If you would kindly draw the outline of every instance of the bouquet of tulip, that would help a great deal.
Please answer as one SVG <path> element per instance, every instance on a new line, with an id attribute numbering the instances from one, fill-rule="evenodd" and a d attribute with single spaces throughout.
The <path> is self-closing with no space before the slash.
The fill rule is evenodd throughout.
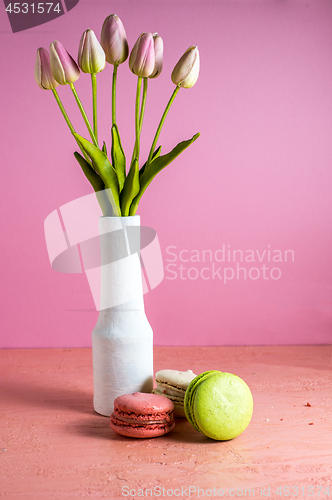
<path id="1" fill-rule="evenodd" d="M 180 88 L 190 88 L 196 83 L 199 72 L 199 53 L 197 47 L 191 46 L 182 56 L 174 68 L 171 77 L 172 81 L 176 86 L 161 118 L 146 162 L 140 168 L 139 164 L 140 148 L 140 139 L 147 96 L 148 80 L 160 76 L 163 63 L 163 40 L 158 34 L 141 33 L 129 56 L 129 68 L 138 77 L 135 110 L 135 141 L 128 174 L 126 168 L 126 159 L 121 143 L 118 127 L 116 123 L 116 90 L 118 66 L 128 59 L 129 51 L 125 29 L 119 17 L 113 14 L 104 20 L 99 43 L 93 31 L 89 29 L 84 32 L 80 41 L 77 64 L 59 41 L 55 41 L 51 44 L 49 54 L 43 47 L 37 50 L 35 73 L 36 82 L 42 89 L 51 90 L 69 127 L 82 153 L 74 152 L 75 157 L 96 193 L 103 215 L 124 216 L 135 215 L 141 197 L 155 176 L 199 137 L 199 133 L 188 140 L 181 142 L 168 153 L 161 156 L 161 146 L 157 147 L 160 132 L 170 108 Z M 99 147 L 97 120 L 97 74 L 105 68 L 106 62 L 114 66 L 112 85 L 112 101 L 111 154 L 109 159 L 105 142 Z M 56 89 L 59 84 L 70 86 L 89 133 L 91 142 L 77 133 L 64 108 Z M 91 125 L 74 85 L 80 76 L 80 71 L 91 74 L 93 113 L 93 124 Z"/>

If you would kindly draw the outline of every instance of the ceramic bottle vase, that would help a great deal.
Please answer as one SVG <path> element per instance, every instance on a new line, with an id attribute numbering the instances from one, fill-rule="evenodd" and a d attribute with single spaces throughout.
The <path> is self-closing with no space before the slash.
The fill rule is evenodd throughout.
<path id="1" fill-rule="evenodd" d="M 142 278 L 140 260 L 140 216 L 118 217 L 100 217 L 99 224 L 101 259 L 101 289 L 99 315 L 96 325 L 92 333 L 93 374 L 94 392 L 94 410 L 102 415 L 110 416 L 114 407 L 113 403 L 115 398 L 125 393 L 140 392 L 151 392 L 153 385 L 153 333 L 144 311 Z"/>

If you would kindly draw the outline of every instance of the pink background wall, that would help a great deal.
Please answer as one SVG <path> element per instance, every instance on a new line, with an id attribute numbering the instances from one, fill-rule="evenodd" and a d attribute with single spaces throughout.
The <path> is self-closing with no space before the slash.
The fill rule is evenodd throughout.
<path id="1" fill-rule="evenodd" d="M 157 122 L 173 89 L 169 74 L 180 56 L 192 43 L 199 46 L 202 70 L 197 84 L 191 90 L 181 90 L 171 110 L 160 140 L 166 153 L 179 141 L 201 132 L 199 140 L 156 178 L 143 197 L 139 212 L 143 223 L 157 230 L 165 262 L 165 280 L 145 297 L 146 311 L 155 333 L 155 343 L 160 345 L 314 344 L 332 343 L 332 267 L 331 263 L 332 221 L 332 3 L 325 0 L 250 1 L 218 0 L 191 1 L 156 0 L 82 1 L 73 10 L 55 21 L 20 33 L 12 34 L 3 5 L 0 9 L 1 73 L 1 227 L 2 231 L 0 347 L 90 346 L 90 337 L 97 315 L 85 275 L 55 273 L 50 267 L 44 239 L 43 224 L 47 215 L 60 206 L 92 191 L 72 155 L 75 146 L 51 93 L 39 89 L 34 80 L 35 50 L 58 38 L 76 58 L 80 35 L 89 27 L 99 35 L 104 18 L 113 12 L 119 15 L 125 26 L 131 48 L 141 31 L 158 32 L 164 39 L 164 70 L 158 79 L 150 82 L 145 125 L 142 138 L 142 159 L 147 154 Z M 212 262 L 180 262 L 180 251 L 197 251 L 222 249 L 226 248 L 257 251 L 294 250 L 294 261 L 276 262 L 260 261 L 241 263 L 248 276 L 224 282 L 217 277 L 212 279 Z M 134 132 L 133 102 L 136 79 L 125 64 L 119 69 L 118 120 L 126 152 L 131 155 Z M 99 78 L 100 137 L 109 138 L 111 68 L 109 64 Z M 69 88 L 60 88 L 59 92 L 78 131 L 85 132 Z M 90 113 L 90 84 L 88 76 L 83 75 L 75 86 Z M 264 263 L 268 270 L 257 279 L 248 278 L 249 269 L 261 268 Z M 235 268 L 237 263 L 213 262 L 216 268 Z M 166 268 L 170 263 L 169 246 L 177 255 L 175 266 Z M 280 269 L 280 279 L 272 279 L 269 274 L 272 267 Z M 190 279 L 204 268 L 209 267 L 196 279 Z M 186 268 L 180 278 L 180 264 Z"/>

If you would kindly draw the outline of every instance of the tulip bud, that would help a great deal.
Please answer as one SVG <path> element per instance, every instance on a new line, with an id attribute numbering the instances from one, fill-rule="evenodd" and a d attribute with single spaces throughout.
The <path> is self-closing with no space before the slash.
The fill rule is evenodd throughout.
<path id="1" fill-rule="evenodd" d="M 78 79 L 80 75 L 80 71 L 75 61 L 74 60 L 60 42 L 54 41 L 50 46 L 50 62 L 52 73 L 57 82 L 62 85 L 73 83 Z"/>
<path id="2" fill-rule="evenodd" d="M 128 57 L 129 51 L 126 33 L 123 25 L 119 17 L 114 14 L 112 14 L 105 19 L 102 28 L 100 42 L 106 56 L 106 60 L 109 64 L 118 65 L 123 63 Z"/>
<path id="3" fill-rule="evenodd" d="M 199 72 L 199 56 L 198 47 L 194 46 L 190 46 L 187 50 L 182 56 L 174 68 L 171 77 L 173 83 L 178 86 L 184 88 L 191 88 L 196 82 L 198 78 Z"/>
<path id="4" fill-rule="evenodd" d="M 58 86 L 58 82 L 54 78 L 51 70 L 49 53 L 43 48 L 38 48 L 37 53 L 35 67 L 35 78 L 37 83 L 40 88 L 47 90 L 53 89 Z"/>
<path id="5" fill-rule="evenodd" d="M 131 52 L 129 59 L 129 66 L 132 72 L 139 77 L 149 77 L 154 70 L 155 63 L 155 59 L 154 42 L 153 37 L 151 33 L 142 33 L 136 42 Z"/>
<path id="6" fill-rule="evenodd" d="M 97 39 L 93 30 L 87 29 L 83 34 L 81 38 L 79 46 L 78 59 L 78 63 L 81 69 L 85 73 L 96 74 L 104 69 L 106 64 L 104 51 Z"/>
<path id="7" fill-rule="evenodd" d="M 152 73 L 149 77 L 150 78 L 155 78 L 160 75 L 163 65 L 163 41 L 161 37 L 156 33 L 154 33 L 153 36 L 154 43 L 155 61 L 154 69 Z"/>

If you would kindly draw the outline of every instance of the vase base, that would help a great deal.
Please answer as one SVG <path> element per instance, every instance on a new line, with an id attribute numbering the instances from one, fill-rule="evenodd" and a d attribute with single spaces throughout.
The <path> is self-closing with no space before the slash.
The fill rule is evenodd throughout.
<path id="1" fill-rule="evenodd" d="M 112 415 L 108 414 L 108 412 L 99 411 L 94 408 L 94 412 L 101 416 L 108 417 L 108 418 Z"/>

